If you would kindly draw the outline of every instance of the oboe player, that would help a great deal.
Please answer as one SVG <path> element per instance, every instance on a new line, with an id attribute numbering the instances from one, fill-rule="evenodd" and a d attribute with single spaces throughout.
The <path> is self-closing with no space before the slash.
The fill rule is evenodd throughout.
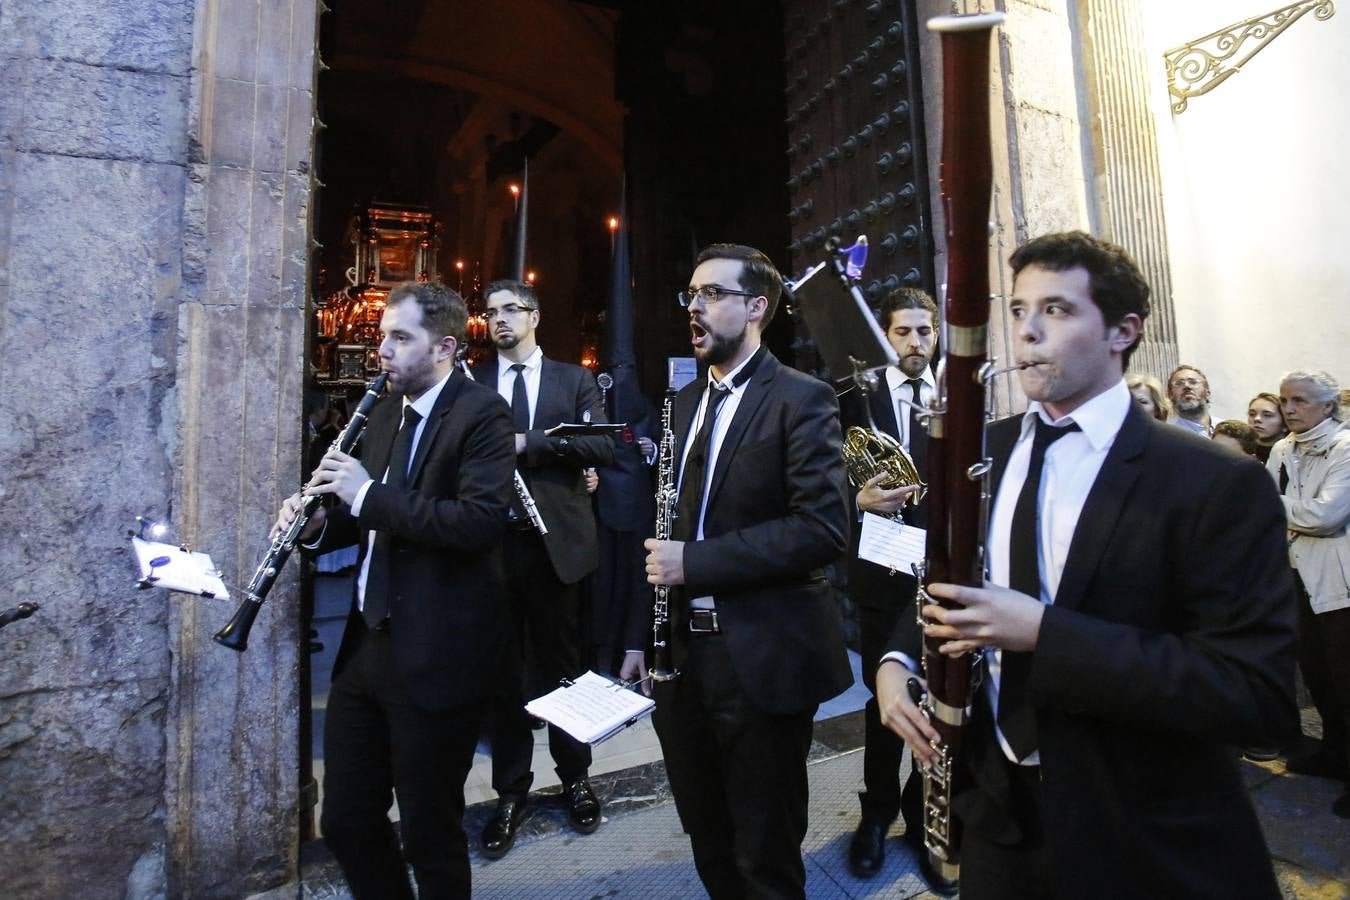
<path id="1" fill-rule="evenodd" d="M 393 396 L 374 407 L 363 440 L 361 458 L 330 450 L 307 491 L 335 495 L 343 502 L 325 516 L 317 513 L 300 539 L 318 553 L 357 543 L 360 547 L 353 605 L 335 665 L 324 730 L 324 798 L 321 828 L 357 900 L 412 900 L 406 866 L 412 866 L 421 899 L 470 897 L 467 841 L 462 826 L 464 781 L 471 766 L 492 668 L 492 646 L 482 635 L 495 633 L 502 573 L 495 547 L 505 527 L 514 458 L 509 411 L 494 391 L 474 383 L 453 366 L 457 346 L 464 340 L 467 311 L 458 293 L 436 283 L 408 283 L 391 290 L 381 324 L 380 356 Z M 275 528 L 286 528 L 299 507 L 299 494 L 286 501 Z M 403 848 L 387 816 L 396 793 Z"/>
<path id="2" fill-rule="evenodd" d="M 670 600 L 672 658 L 679 677 L 655 685 L 655 721 L 677 809 L 704 886 L 713 898 L 804 897 L 805 874 L 799 849 L 807 827 L 807 758 L 816 706 L 852 683 L 838 613 L 821 567 L 837 559 L 847 546 L 849 527 L 837 402 L 829 385 L 780 364 L 760 341 L 781 296 L 782 278 L 764 254 L 749 247 L 719 243 L 703 250 L 680 304 L 688 308 L 694 356 L 708 365 L 708 375 L 686 386 L 676 398 L 673 423 L 678 437 L 679 496 L 671 541 L 646 541 L 648 582 L 682 587 Z"/>
<path id="3" fill-rule="evenodd" d="M 959 762 L 971 785 L 953 801 L 964 828 L 960 891 L 967 900 L 1012 897 L 1280 897 L 1264 841 L 1229 745 L 1277 745 L 1298 723 L 1293 697 L 1293 605 L 1281 506 L 1260 464 L 1219 451 L 1207 441 L 1155 422 L 1133 403 L 1122 376 L 1149 311 L 1147 286 L 1133 261 L 1118 247 L 1077 232 L 1039 237 L 1013 253 L 1014 285 L 1009 304 L 1020 383 L 1031 402 L 1026 413 L 989 426 L 994 498 L 988 533 L 989 580 L 983 589 L 931 584 L 931 594 L 958 603 L 957 611 L 925 606 L 926 632 L 949 655 L 984 649 L 984 672 Z M 923 762 L 932 764 L 934 731 L 908 697 L 909 672 L 894 660 L 881 663 L 876 677 L 883 716 Z"/>
<path id="4" fill-rule="evenodd" d="M 531 785 L 534 741 L 524 702 L 583 672 L 579 581 L 598 566 L 598 545 L 592 504 L 585 487 L 585 468 L 612 464 L 614 447 L 608 436 L 556 437 L 544 433 L 556 424 L 606 421 L 595 377 L 583 367 L 546 358 L 536 336 L 541 315 L 538 293 L 526 282 L 503 280 L 490 283 L 484 292 L 486 317 L 497 354 L 496 360 L 474 370 L 474 378 L 495 389 L 510 404 L 518 468 L 548 533 L 542 535 L 528 519 L 512 491 L 512 518 L 502 547 L 507 568 L 503 612 L 506 620 L 497 661 L 497 687 L 492 706 L 492 785 L 499 795 L 498 809 L 481 832 L 483 855 L 496 860 L 509 852 L 523 818 Z M 572 828 L 579 833 L 593 833 L 601 822 L 601 806 L 588 781 L 591 747 L 550 724 L 549 744 Z M 522 683 L 527 670 L 534 674 L 534 685 Z"/>

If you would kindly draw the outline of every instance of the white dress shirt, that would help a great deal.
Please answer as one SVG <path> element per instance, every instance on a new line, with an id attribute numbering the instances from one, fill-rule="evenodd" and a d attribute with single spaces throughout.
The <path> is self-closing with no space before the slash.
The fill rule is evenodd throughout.
<path id="1" fill-rule="evenodd" d="M 420 396 L 417 400 L 411 402 L 404 395 L 400 409 L 400 417 L 404 414 L 403 410 L 410 406 L 421 416 L 414 433 L 409 459 L 409 466 L 416 457 L 417 448 L 426 425 L 428 417 L 453 370 Z M 357 582 L 357 597 L 358 609 L 363 609 L 365 589 L 376 533 L 373 529 L 369 534 L 366 550 Z M 374 482 L 373 477 L 359 489 L 351 505 L 351 515 L 359 517 L 364 500 L 369 489 Z M 381 483 L 386 482 L 387 468 L 380 478 Z"/>
<path id="2" fill-rule="evenodd" d="M 912 400 L 912 393 L 908 383 L 909 378 L 895 365 L 886 368 L 885 376 L 902 446 L 908 453 L 911 449 L 910 432 L 910 404 Z M 919 377 L 920 384 L 920 403 L 926 407 L 930 406 L 936 387 L 935 381 L 930 368 L 926 366 Z"/>
<path id="3" fill-rule="evenodd" d="M 529 405 L 530 427 L 533 428 L 536 415 L 541 379 L 541 372 L 544 355 L 541 348 L 536 346 L 535 350 L 522 362 L 525 366 L 524 371 L 520 373 L 525 379 L 526 392 Z M 510 405 L 512 401 L 515 381 L 518 373 L 512 370 L 510 360 L 499 354 L 498 359 L 498 383 L 496 387 L 499 394 Z"/>
<path id="4" fill-rule="evenodd" d="M 708 491 L 716 465 L 721 446 L 750 379 L 739 385 L 735 383 L 736 376 L 754 357 L 753 353 L 723 377 L 722 382 L 717 382 L 709 369 L 708 381 L 695 418 L 687 434 L 680 467 L 680 483 L 675 494 L 678 498 L 682 485 L 686 462 L 695 437 L 702 427 L 712 391 L 724 386 L 730 392 L 718 408 L 709 440 L 707 464 L 705 468 L 706 482 L 703 489 L 697 525 L 694 531 L 695 540 L 704 540 L 703 526 L 708 500 Z M 710 596 L 691 598 L 690 605 L 695 608 L 714 608 L 714 599 Z"/>
<path id="5" fill-rule="evenodd" d="M 1073 421 L 1082 431 L 1069 433 L 1051 444 L 1046 451 L 1038 505 L 1038 558 L 1041 602 L 1048 605 L 1054 602 L 1081 511 L 1133 401 L 1123 379 L 1065 416 L 1053 421 L 1040 403 L 1033 400 L 1023 418 L 1021 433 L 1010 456 L 995 499 L 988 535 L 989 582 L 1004 587 L 1010 586 L 1010 538 L 1014 509 L 1027 477 L 1036 416 L 1059 428 Z M 1001 669 L 1001 651 L 989 646 L 983 653 L 988 675 L 983 681 L 997 722 L 998 699 Z M 1017 761 L 1001 729 L 996 729 L 998 740 L 1009 760 Z M 1039 753 L 1034 753 L 1021 764 L 1039 765 Z"/>

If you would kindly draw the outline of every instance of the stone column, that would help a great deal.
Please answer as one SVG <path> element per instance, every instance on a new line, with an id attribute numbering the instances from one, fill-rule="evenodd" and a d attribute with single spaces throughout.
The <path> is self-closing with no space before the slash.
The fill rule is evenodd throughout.
<path id="1" fill-rule="evenodd" d="M 125 531 L 138 513 L 162 515 L 172 510 L 179 413 L 176 343 L 183 260 L 182 236 L 187 166 L 187 117 L 194 3 L 189 0 L 4 0 L 0 10 L 0 300 L 0 609 L 28 600 L 42 604 L 39 613 L 0 632 L 0 853 L 7 861 L 0 881 L 5 898 L 138 898 L 164 896 L 166 720 L 172 705 L 170 611 L 195 601 L 159 590 L 138 591 Z"/>
<path id="2" fill-rule="evenodd" d="M 1108 0 L 1079 0 L 1086 102 L 1094 125 L 1089 134 L 1094 162 L 1094 186 L 1098 209 L 1096 233 L 1124 247 L 1135 258 L 1152 290 L 1151 310 L 1141 343 L 1131 361 L 1131 369 L 1164 377 L 1177 365 L 1178 353 L 1157 138 L 1149 102 L 1149 65 L 1159 61 L 1147 59 L 1139 5 Z"/>
<path id="3" fill-rule="evenodd" d="M 179 441 L 176 519 L 186 540 L 211 552 L 233 585 L 246 583 L 264 550 L 271 520 L 285 495 L 297 489 L 302 479 L 302 414 L 314 111 L 315 0 L 208 0 L 198 4 L 193 43 L 182 293 L 177 335 Z M 236 604 L 175 603 L 169 623 L 173 692 L 168 712 L 165 793 L 170 894 L 186 897 L 241 896 L 293 877 L 297 855 L 299 634 L 297 571 L 293 562 L 260 613 L 246 652 L 240 655 L 214 644 L 210 636 L 228 620 Z"/>

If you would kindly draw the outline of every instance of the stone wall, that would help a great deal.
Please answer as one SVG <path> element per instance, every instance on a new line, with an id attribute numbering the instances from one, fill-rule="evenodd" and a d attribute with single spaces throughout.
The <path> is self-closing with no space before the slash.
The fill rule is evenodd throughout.
<path id="1" fill-rule="evenodd" d="M 283 881 L 295 870 L 297 616 L 293 579 L 279 587 L 258 623 L 249 653 L 236 656 L 209 641 L 235 605 L 135 588 L 125 531 L 138 513 L 170 517 L 179 540 L 211 552 L 234 586 L 248 579 L 280 496 L 298 484 L 315 20 L 314 0 L 4 0 L 0 7 L 0 336 L 0 519 L 0 609 L 28 599 L 42 604 L 41 612 L 0 632 L 0 852 L 15 861 L 0 877 L 5 897 L 236 896 Z"/>

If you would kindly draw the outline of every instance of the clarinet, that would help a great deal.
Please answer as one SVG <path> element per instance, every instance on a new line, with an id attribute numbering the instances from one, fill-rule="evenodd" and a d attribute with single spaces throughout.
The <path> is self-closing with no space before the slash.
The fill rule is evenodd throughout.
<path id="1" fill-rule="evenodd" d="M 993 183 L 989 129 L 988 55 L 991 30 L 1003 21 L 1003 13 L 935 18 L 927 26 L 941 35 L 944 71 L 943 143 L 939 177 L 947 220 L 948 282 L 942 317 L 942 343 L 945 349 L 928 428 L 929 519 L 924 564 L 919 567 L 918 606 L 936 602 L 950 609 L 958 605 L 929 597 L 925 587 L 936 582 L 975 586 L 983 585 L 987 463 L 984 445 L 989 307 L 988 212 Z M 920 703 L 941 738 L 933 744 L 939 759 L 924 775 L 924 840 L 933 872 L 946 883 L 932 886 L 940 893 L 954 892 L 958 882 L 961 827 L 951 811 L 959 755 L 967 722 L 974 675 L 974 655 L 949 658 L 937 652 L 942 640 L 924 639 L 923 667 L 928 687 Z"/>
<path id="2" fill-rule="evenodd" d="M 513 471 L 513 485 L 526 516 L 537 531 L 541 536 L 546 535 L 548 531 L 538 507 L 523 477 L 518 468 Z M 466 377 L 471 381 L 476 381 L 465 359 L 462 355 L 458 360 L 458 364 Z"/>
<path id="3" fill-rule="evenodd" d="M 662 414 L 662 436 L 660 445 L 656 499 L 657 512 L 654 539 L 663 541 L 671 538 L 673 521 L 678 500 L 675 482 L 675 461 L 676 445 L 672 422 L 672 413 L 675 391 L 669 389 L 665 395 Z M 648 674 L 653 681 L 662 682 L 671 680 L 679 674 L 673 667 L 670 651 L 671 628 L 669 614 L 669 600 L 670 586 L 657 584 L 654 589 L 653 642 L 653 655 Z"/>
<path id="4" fill-rule="evenodd" d="M 273 540 L 244 591 L 244 598 L 233 618 L 213 638 L 218 644 L 238 652 L 246 651 L 248 638 L 256 617 L 297 542 L 299 535 L 323 501 L 323 495 L 312 495 L 304 498 L 302 508 L 289 527 Z M 381 373 L 368 386 L 353 416 L 329 448 L 344 453 L 350 453 L 362 435 L 371 409 L 382 393 L 388 378 L 387 373 Z"/>

